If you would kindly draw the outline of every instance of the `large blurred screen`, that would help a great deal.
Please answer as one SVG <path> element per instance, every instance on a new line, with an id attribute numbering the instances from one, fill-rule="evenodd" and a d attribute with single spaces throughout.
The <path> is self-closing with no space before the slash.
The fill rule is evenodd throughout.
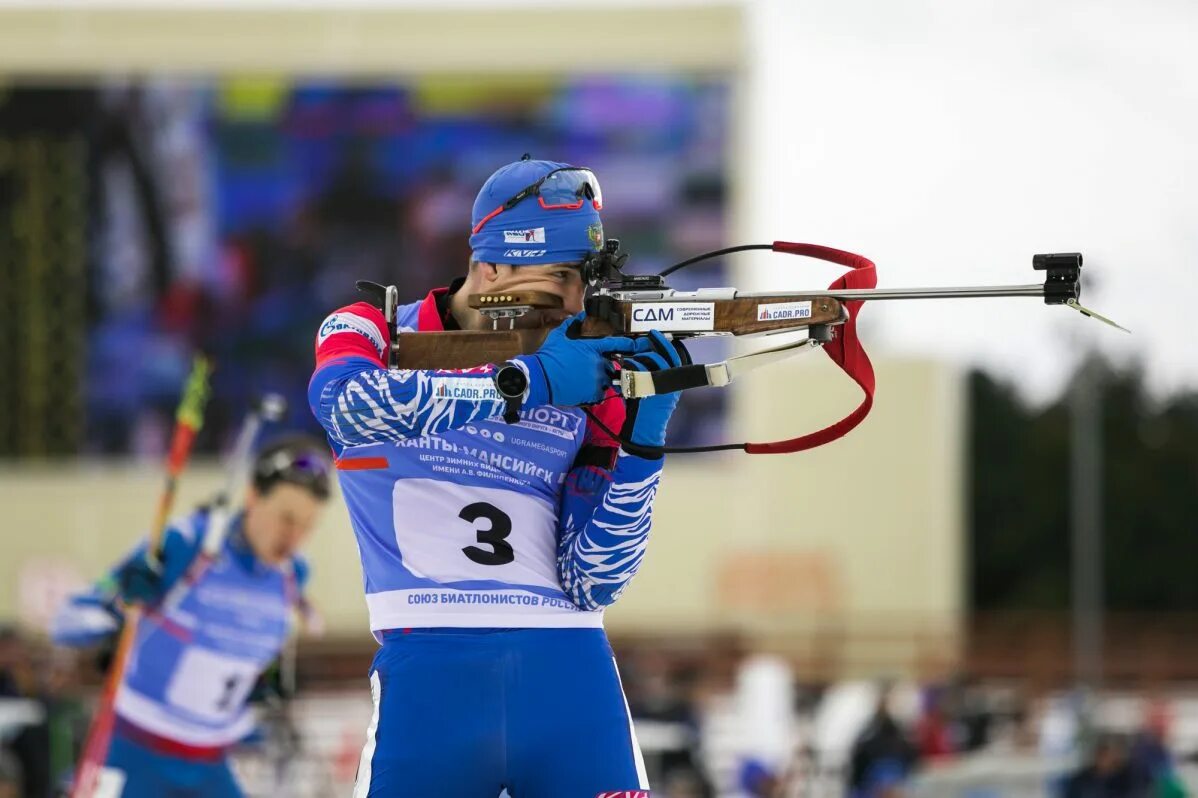
<path id="1" fill-rule="evenodd" d="M 74 85 L 11 85 L 0 90 L 0 330 L 13 345 L 0 349 L 6 412 L 0 422 L 0 455 L 88 454 L 151 454 L 163 451 L 180 389 L 194 351 L 203 349 L 217 361 L 213 400 L 199 446 L 208 452 L 225 446 L 251 398 L 269 389 L 288 396 L 294 423 L 316 429 L 305 408 L 314 333 L 324 314 L 355 299 L 356 279 L 396 284 L 407 302 L 465 272 L 470 211 L 475 193 L 492 170 L 525 154 L 590 166 L 603 181 L 605 230 L 632 253 L 630 272 L 656 271 L 681 258 L 725 245 L 729 82 L 721 78 L 593 77 L 522 79 L 446 78 L 373 83 L 274 79 L 111 81 Z M 709 443 L 722 437 L 721 393 L 706 390 L 687 397 L 671 431 L 674 443 Z M 726 283 L 718 264 L 678 275 L 675 289 Z"/>

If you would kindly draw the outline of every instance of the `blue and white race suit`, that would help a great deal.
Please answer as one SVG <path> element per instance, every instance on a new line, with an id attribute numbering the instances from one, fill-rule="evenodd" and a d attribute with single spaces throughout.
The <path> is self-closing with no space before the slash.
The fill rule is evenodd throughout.
<path id="1" fill-rule="evenodd" d="M 277 658 L 289 634 L 295 607 L 307 575 L 306 563 L 296 557 L 283 568 L 265 564 L 252 555 L 236 518 L 221 550 L 211 560 L 200 555 L 210 515 L 202 510 L 167 529 L 162 548 L 163 575 L 161 600 L 145 608 L 115 700 L 115 732 L 102 782 L 120 784 L 110 795 L 130 798 L 168 794 L 182 796 L 240 796 L 225 758 L 226 750 L 252 732 L 256 723 L 246 700 L 261 674 Z M 75 596 L 58 612 L 51 632 L 56 643 L 83 647 L 104 642 L 118 631 L 124 617 L 116 602 L 115 582 L 124 565 L 145 553 L 144 543 L 89 592 Z"/>
<path id="2" fill-rule="evenodd" d="M 524 407 L 517 424 L 503 422 L 505 403 L 493 386 L 494 365 L 468 370 L 406 371 L 385 368 L 387 332 L 381 311 L 363 302 L 334 311 L 322 324 L 316 342 L 317 367 L 309 387 L 310 406 L 329 436 L 361 558 L 371 630 L 383 644 L 370 674 L 377 710 L 360 767 L 357 796 L 481 796 L 506 791 L 515 798 L 583 796 L 647 786 L 612 656 L 602 629 L 603 610 L 628 586 L 645 553 L 662 461 L 632 457 L 591 429 L 581 409 L 550 406 Z M 442 331 L 446 288 L 399 309 L 398 322 L 404 331 Z M 624 413 L 620 398 L 613 394 L 598 407 L 608 426 L 619 428 Z M 473 699 L 479 690 L 492 698 L 481 703 Z M 577 746 L 578 735 L 592 744 Z"/>

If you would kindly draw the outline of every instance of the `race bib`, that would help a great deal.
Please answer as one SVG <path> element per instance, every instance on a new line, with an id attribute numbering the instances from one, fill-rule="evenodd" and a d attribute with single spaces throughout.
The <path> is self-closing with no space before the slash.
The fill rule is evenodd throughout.
<path id="1" fill-rule="evenodd" d="M 513 586 L 559 587 L 556 565 L 556 514 L 550 504 L 539 498 L 509 490 L 468 486 L 422 478 L 397 480 L 393 491 L 394 527 L 404 566 L 415 575 L 441 583 L 482 580 L 497 581 Z"/>
<path id="2" fill-rule="evenodd" d="M 165 696 L 167 703 L 184 710 L 207 722 L 220 723 L 232 720 L 240 711 L 260 672 L 258 663 L 190 645 L 183 652 L 168 685 Z"/>

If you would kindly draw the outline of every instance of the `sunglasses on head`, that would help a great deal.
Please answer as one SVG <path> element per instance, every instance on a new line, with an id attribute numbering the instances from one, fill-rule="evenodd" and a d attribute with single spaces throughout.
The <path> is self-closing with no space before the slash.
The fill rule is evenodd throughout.
<path id="1" fill-rule="evenodd" d="M 578 167 L 563 167 L 551 171 L 507 200 L 480 220 L 471 231 L 476 235 L 486 223 L 503 212 L 511 209 L 529 197 L 536 196 L 542 208 L 548 210 L 578 210 L 589 199 L 596 211 L 602 209 L 602 191 L 597 178 L 590 169 Z"/>
<path id="2" fill-rule="evenodd" d="M 310 489 L 321 495 L 327 494 L 329 487 L 330 464 L 326 459 L 315 453 L 282 450 L 259 462 L 255 472 L 256 480 L 264 484 L 279 481 Z"/>

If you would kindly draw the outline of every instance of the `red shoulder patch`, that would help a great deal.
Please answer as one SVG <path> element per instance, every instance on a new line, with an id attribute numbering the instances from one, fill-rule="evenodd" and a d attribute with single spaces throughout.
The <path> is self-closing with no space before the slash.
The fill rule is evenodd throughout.
<path id="1" fill-rule="evenodd" d="M 388 335 L 383 314 L 379 309 L 366 302 L 358 302 L 335 311 L 322 322 L 316 337 L 315 350 L 317 366 L 337 357 L 358 356 L 369 358 L 383 364 L 388 342 Z"/>

